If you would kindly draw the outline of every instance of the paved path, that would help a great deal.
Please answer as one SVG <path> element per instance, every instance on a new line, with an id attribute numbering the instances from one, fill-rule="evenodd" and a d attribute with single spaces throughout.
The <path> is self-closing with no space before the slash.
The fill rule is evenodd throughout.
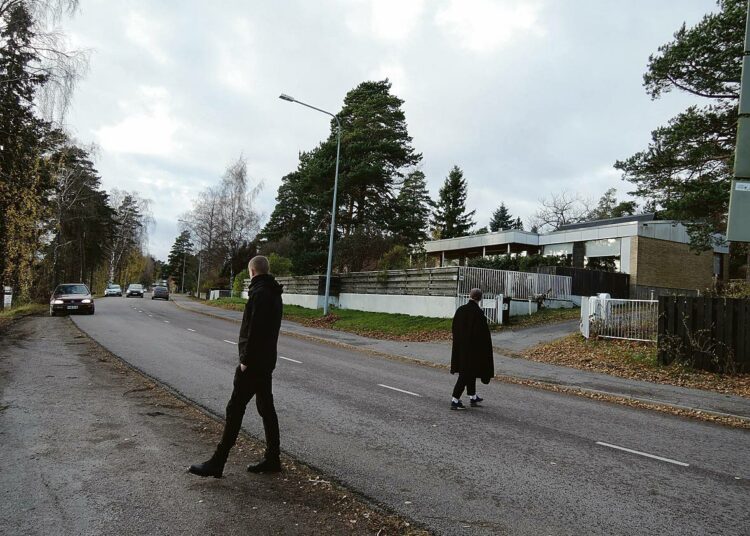
<path id="1" fill-rule="evenodd" d="M 369 355 L 354 349 L 282 335 L 279 341 L 279 362 L 274 375 L 274 392 L 281 425 L 282 449 L 365 495 L 445 535 L 521 535 L 654 534 L 679 536 L 741 534 L 750 524 L 747 499 L 750 494 L 750 431 L 496 381 L 479 388 L 486 400 L 483 407 L 457 412 L 448 409 L 453 378 L 443 369 Z M 169 303 L 114 298 L 97 301 L 97 315 L 72 317 L 84 331 L 125 360 L 219 415 L 224 411 L 237 361 L 237 324 L 180 309 Z M 260 420 L 251 406 L 245 418 L 245 430 L 257 437 L 263 436 Z M 234 457 L 230 459 L 230 477 L 237 469 Z"/>
<path id="2" fill-rule="evenodd" d="M 513 357 L 495 348 L 495 374 L 550 383 L 563 387 L 573 387 L 653 403 L 663 404 L 750 419 L 750 399 L 739 396 L 630 379 Z M 426 343 L 380 340 L 334 330 L 307 327 L 293 322 L 284 321 L 281 328 L 287 333 L 311 337 L 330 342 L 372 351 L 440 364 L 448 364 L 450 360 L 450 342 Z M 569 334 L 578 322 L 565 322 L 557 325 L 535 327 L 496 335 L 493 339 L 497 346 L 513 344 L 518 349 Z M 175 305 L 201 313 L 237 322 L 241 321 L 242 313 L 210 306 L 181 296 L 173 296 Z"/>

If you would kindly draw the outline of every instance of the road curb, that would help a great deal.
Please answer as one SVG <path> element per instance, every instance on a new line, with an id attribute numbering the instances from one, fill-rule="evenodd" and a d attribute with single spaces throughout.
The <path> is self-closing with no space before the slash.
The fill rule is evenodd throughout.
<path id="1" fill-rule="evenodd" d="M 609 402 L 611 403 L 677 415 L 737 428 L 750 429 L 750 417 L 720 412 L 632 396 L 624 393 L 617 393 L 585 388 L 574 385 L 559 384 L 542 380 L 518 376 L 504 375 L 496 375 L 494 379 L 508 383 Z M 427 360 L 360 347 L 346 343 L 312 335 L 295 332 L 281 329 L 281 333 L 298 339 L 307 340 L 345 349 L 364 353 L 392 360 L 448 370 L 448 365 Z M 179 305 L 173 301 L 178 308 L 211 317 L 239 324 L 241 321 Z"/>

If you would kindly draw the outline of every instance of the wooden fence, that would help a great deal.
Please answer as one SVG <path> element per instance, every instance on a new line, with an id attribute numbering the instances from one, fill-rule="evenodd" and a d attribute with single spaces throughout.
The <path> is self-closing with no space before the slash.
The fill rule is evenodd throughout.
<path id="1" fill-rule="evenodd" d="M 621 299 L 626 299 L 630 298 L 629 291 L 629 275 L 624 273 L 570 267 L 556 266 L 547 266 L 536 269 L 540 273 L 553 274 L 560 276 L 568 276 L 572 277 L 572 294 L 578 296 L 593 296 L 599 293 L 609 293 L 612 298 Z"/>
<path id="2" fill-rule="evenodd" d="M 750 372 L 750 299 L 740 299 L 674 296 L 659 296 L 658 336 L 658 356 L 661 363 L 669 363 L 676 359 L 681 362 L 688 363 L 697 368 L 720 372 Z"/>

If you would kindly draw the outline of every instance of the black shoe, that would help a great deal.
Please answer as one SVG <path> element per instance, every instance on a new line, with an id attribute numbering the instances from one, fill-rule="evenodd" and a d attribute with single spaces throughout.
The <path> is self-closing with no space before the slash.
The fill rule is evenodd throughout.
<path id="1" fill-rule="evenodd" d="M 470 399 L 470 406 L 473 407 L 480 407 L 480 402 L 484 401 L 483 400 L 481 397 L 478 396 L 474 399 Z"/>
<path id="2" fill-rule="evenodd" d="M 461 401 L 460 400 L 457 402 L 451 402 L 451 410 L 466 410 L 467 408 L 463 405 Z"/>
<path id="3" fill-rule="evenodd" d="M 217 461 L 213 458 L 201 464 L 194 464 L 189 467 L 188 471 L 193 474 L 203 477 L 213 476 L 215 478 L 221 478 L 223 473 L 224 463 Z"/>
<path id="4" fill-rule="evenodd" d="M 253 473 L 277 473 L 281 471 L 281 465 L 279 459 L 265 459 L 259 463 L 255 465 L 250 465 L 247 467 L 247 471 Z"/>

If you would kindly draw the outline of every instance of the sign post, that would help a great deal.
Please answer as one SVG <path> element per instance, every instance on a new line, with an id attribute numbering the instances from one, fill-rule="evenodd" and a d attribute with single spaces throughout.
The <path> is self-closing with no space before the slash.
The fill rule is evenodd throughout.
<path id="1" fill-rule="evenodd" d="M 8 286 L 4 286 L 3 299 L 3 308 L 7 309 L 11 307 L 12 303 L 12 287 Z"/>

